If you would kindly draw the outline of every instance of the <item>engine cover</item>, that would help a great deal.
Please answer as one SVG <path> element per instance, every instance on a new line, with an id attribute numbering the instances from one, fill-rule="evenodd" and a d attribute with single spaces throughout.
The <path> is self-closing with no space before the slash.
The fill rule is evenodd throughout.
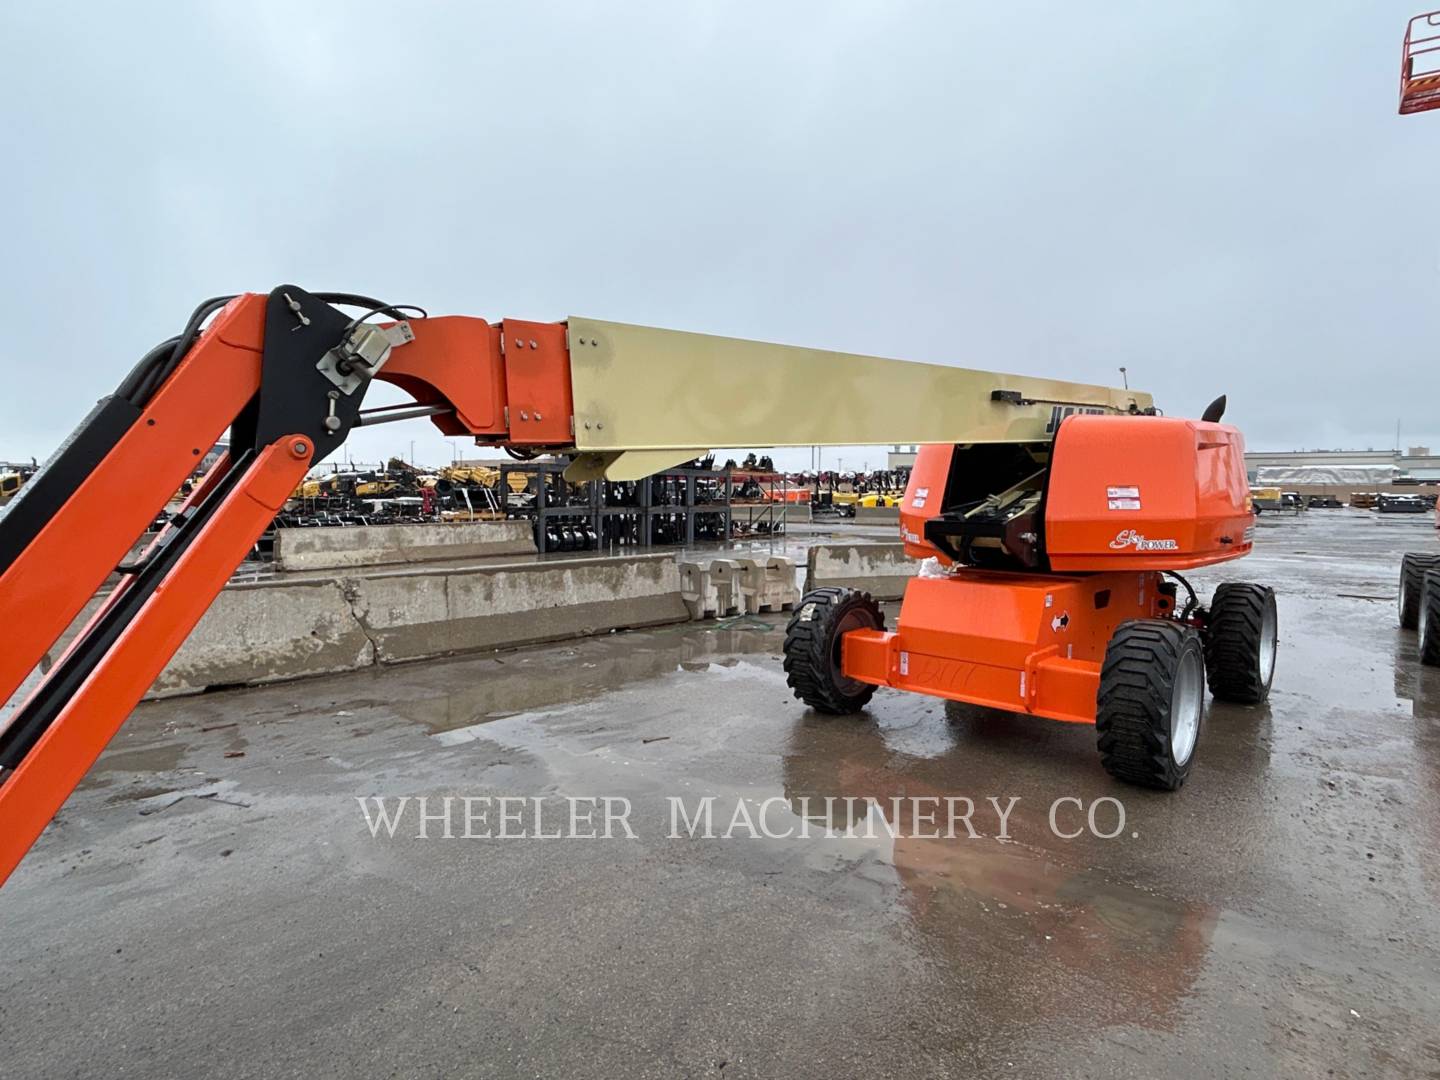
<path id="1" fill-rule="evenodd" d="M 1050 567 L 1056 571 L 1110 571 L 1120 569 L 1187 569 L 1243 556 L 1252 548 L 1254 517 L 1247 507 L 1248 482 L 1244 462 L 1244 440 L 1238 429 L 1228 425 L 1180 418 L 1076 415 L 1062 423 L 1055 441 L 1045 503 L 1045 545 Z"/>

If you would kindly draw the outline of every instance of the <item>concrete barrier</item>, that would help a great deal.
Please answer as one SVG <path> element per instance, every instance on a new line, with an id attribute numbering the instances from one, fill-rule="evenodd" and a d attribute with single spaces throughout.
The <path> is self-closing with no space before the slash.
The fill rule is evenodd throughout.
<path id="1" fill-rule="evenodd" d="M 799 599 L 794 561 L 785 557 L 771 556 L 759 558 L 744 557 L 686 560 L 679 563 L 682 597 L 691 618 L 698 620 L 764 612 L 779 612 L 792 609 Z"/>
<path id="2" fill-rule="evenodd" d="M 894 600 L 901 597 L 908 582 L 918 572 L 919 562 L 906 557 L 902 543 L 851 543 L 847 544 L 821 544 L 810 547 L 807 561 L 806 592 L 817 588 L 839 586 L 866 590 L 878 599 Z"/>
<path id="3" fill-rule="evenodd" d="M 744 611 L 751 613 L 776 612 L 792 609 L 799 599 L 799 592 L 795 584 L 795 564 L 791 559 L 778 556 L 761 558 L 739 558 L 740 587 L 744 600 Z"/>
<path id="4" fill-rule="evenodd" d="M 681 597 L 678 567 L 673 555 L 651 555 L 389 571 L 360 576 L 314 578 L 231 585 L 224 590 L 152 688 L 150 697 L 192 693 L 216 686 L 266 683 L 353 670 L 379 663 L 392 663 L 566 639 L 614 630 L 684 621 L 689 617 Z"/>
<path id="5" fill-rule="evenodd" d="M 710 567 L 708 561 L 682 561 L 677 564 L 681 583 L 682 599 L 692 620 L 702 620 L 718 613 L 718 600 L 710 574 Z"/>
<path id="6" fill-rule="evenodd" d="M 650 626 L 687 620 L 688 614 L 681 598 L 678 567 L 673 555 L 660 554 L 625 557 L 546 561 L 498 566 L 408 571 L 350 579 L 344 582 L 353 612 L 374 644 L 379 662 L 394 662 L 583 636 L 614 629 Z"/>
<path id="7" fill-rule="evenodd" d="M 746 601 L 742 586 L 742 573 L 740 563 L 733 559 L 717 558 L 710 561 L 710 576 L 718 604 L 717 615 L 722 616 L 743 614 L 747 612 Z"/>
<path id="8" fill-rule="evenodd" d="M 898 529 L 899 518 L 899 506 L 883 507 L 871 507 L 857 506 L 855 519 L 857 523 L 875 524 L 894 523 Z"/>
<path id="9" fill-rule="evenodd" d="M 375 663 L 375 648 L 353 612 L 339 580 L 318 578 L 305 580 L 234 584 L 223 590 L 151 688 L 151 697 L 198 692 L 215 686 L 257 684 L 353 670 Z"/>
<path id="10" fill-rule="evenodd" d="M 692 621 L 724 617 L 745 613 L 744 596 L 740 587 L 740 566 L 735 560 L 725 559 L 682 560 L 678 565 L 681 583 L 682 598 Z"/>
<path id="11" fill-rule="evenodd" d="M 273 555 L 277 571 L 348 569 L 389 564 L 417 563 L 455 559 L 477 559 L 508 555 L 534 554 L 536 550 L 531 524 L 521 520 L 413 524 L 277 529 Z"/>

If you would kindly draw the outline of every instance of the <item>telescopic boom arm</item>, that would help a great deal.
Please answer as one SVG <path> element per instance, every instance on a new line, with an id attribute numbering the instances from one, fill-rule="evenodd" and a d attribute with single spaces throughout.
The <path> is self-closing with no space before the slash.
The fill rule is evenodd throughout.
<path id="1" fill-rule="evenodd" d="M 554 323 L 437 316 L 348 294 L 310 293 L 289 284 L 269 293 L 217 298 L 200 305 L 182 333 L 151 350 L 113 395 L 105 397 L 0 516 L 0 618 L 11 644 L 0 652 L 0 701 L 8 701 L 116 569 L 121 581 L 0 731 L 0 882 L 4 882 L 162 670 L 309 469 L 336 450 L 355 426 L 428 415 L 441 431 L 518 454 L 570 453 L 570 478 L 638 479 L 716 447 L 834 444 L 1044 442 L 1069 412 L 1149 413 L 1150 395 L 1110 388 L 653 329 L 580 318 Z M 228 449 L 135 562 L 123 564 L 133 545 L 168 505 L 198 460 L 229 428 Z M 361 402 L 375 378 L 397 385 L 416 399 L 413 406 L 362 412 Z"/>

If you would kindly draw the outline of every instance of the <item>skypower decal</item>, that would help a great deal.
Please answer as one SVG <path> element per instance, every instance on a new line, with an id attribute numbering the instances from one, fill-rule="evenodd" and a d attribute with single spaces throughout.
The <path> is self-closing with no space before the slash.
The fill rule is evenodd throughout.
<path id="1" fill-rule="evenodd" d="M 1137 551 L 1174 551 L 1179 550 L 1178 542 L 1173 538 L 1150 539 L 1135 530 L 1121 530 L 1109 544 L 1110 549 L 1122 550 L 1132 548 Z"/>

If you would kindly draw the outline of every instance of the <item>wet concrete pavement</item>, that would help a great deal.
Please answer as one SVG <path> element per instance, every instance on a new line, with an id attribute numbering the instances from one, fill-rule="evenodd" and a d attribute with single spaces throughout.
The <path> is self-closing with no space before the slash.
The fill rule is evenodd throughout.
<path id="1" fill-rule="evenodd" d="M 808 715 L 785 689 L 776 616 L 713 629 L 689 626 L 142 706 L 0 896 L 0 1074 L 8 1076 L 930 1076 L 1432 1076 L 1440 1074 L 1440 671 L 1419 668 L 1413 637 L 1396 629 L 1394 595 L 1400 551 L 1438 548 L 1429 521 L 1316 510 L 1298 519 L 1262 519 L 1259 552 L 1245 562 L 1194 575 L 1199 586 L 1242 577 L 1279 589 L 1282 648 L 1272 701 L 1258 709 L 1212 705 L 1191 782 L 1175 796 L 1118 787 L 1099 769 L 1093 731 L 881 691 L 862 720 Z M 565 796 L 627 797 L 635 839 L 442 839 L 438 823 L 419 841 L 413 805 L 393 838 L 371 838 L 357 797 L 540 797 L 549 832 L 566 814 Z M 876 798 L 881 809 L 842 804 L 806 838 L 672 839 L 668 795 L 693 808 L 711 794 L 722 833 L 738 800 L 776 831 L 802 831 L 803 798 Z M 930 832 L 892 798 L 971 797 L 978 839 L 890 838 L 886 825 Z M 1047 812 L 1060 797 L 1122 800 L 1126 825 L 1115 839 L 1055 836 Z M 1057 812 L 1062 832 L 1084 829 L 1072 802 Z M 1012 806 L 1003 841 L 989 795 Z M 1101 803 L 1096 823 L 1110 832 L 1116 807 Z"/>

